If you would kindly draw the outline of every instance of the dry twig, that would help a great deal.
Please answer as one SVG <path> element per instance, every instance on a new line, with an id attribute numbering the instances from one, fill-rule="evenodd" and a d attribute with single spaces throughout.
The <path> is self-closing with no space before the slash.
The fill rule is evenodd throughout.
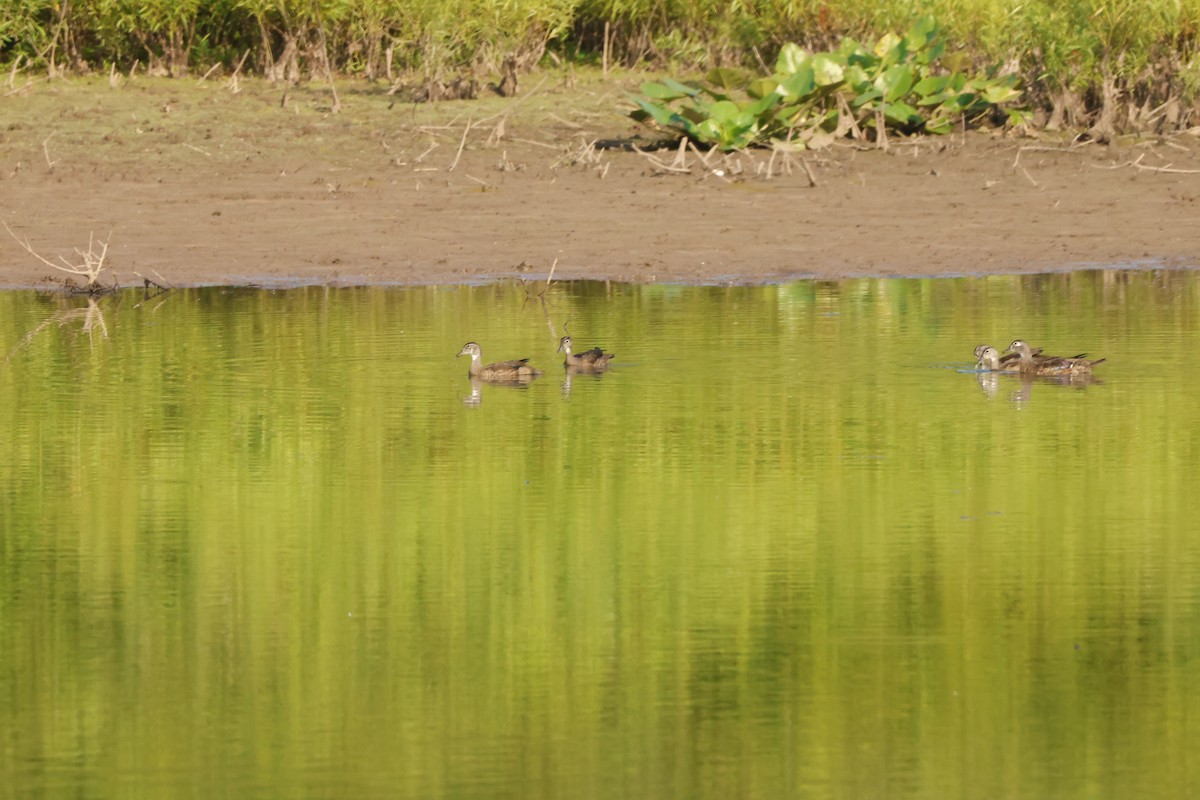
<path id="1" fill-rule="evenodd" d="M 1135 160 L 1107 166 L 1091 165 L 1096 168 L 1109 170 L 1113 170 L 1131 167 L 1143 171 L 1176 174 L 1200 174 L 1200 170 L 1193 170 L 1173 168 L 1171 164 L 1160 167 L 1145 165 L 1140 163 L 1146 154 L 1143 153 Z"/>
<path id="2" fill-rule="evenodd" d="M 247 49 L 239 61 L 234 71 L 228 80 L 225 86 L 234 94 L 241 92 L 239 78 L 244 63 L 251 51 Z"/>
<path id="3" fill-rule="evenodd" d="M 650 162 L 653 167 L 661 171 L 682 174 L 691 174 L 690 168 L 684 167 L 679 167 L 666 164 L 656 158 L 649 153 L 633 145 L 633 150 Z"/>
<path id="4" fill-rule="evenodd" d="M 456 155 L 454 160 L 447 170 L 447 172 L 453 172 L 458 164 L 465 145 L 466 139 L 471 128 L 471 122 L 469 117 L 468 122 L 464 129 Z"/>
<path id="5" fill-rule="evenodd" d="M 223 65 L 218 61 L 211 66 L 206 72 L 197 82 L 198 86 L 202 84 L 215 72 Z"/>
<path id="6" fill-rule="evenodd" d="M 104 290 L 97 281 L 104 268 L 104 264 L 111 232 L 109 238 L 99 242 L 100 250 L 96 251 L 97 243 L 93 235 L 89 235 L 89 246 L 86 252 L 76 248 L 76 252 L 82 260 L 79 264 L 73 264 L 60 256 L 61 265 L 48 260 L 35 251 L 27 238 L 22 240 L 15 234 L 5 221 L 0 220 L 5 229 L 21 247 L 44 264 L 54 269 L 76 276 L 85 277 L 87 281 L 82 290 L 92 293 Z"/>
<path id="7" fill-rule="evenodd" d="M 48 147 L 48 142 L 57 132 L 57 130 L 53 131 L 43 140 L 42 145 L 45 158 L 49 168 L 52 169 L 57 162 L 52 160 L 49 154 Z"/>

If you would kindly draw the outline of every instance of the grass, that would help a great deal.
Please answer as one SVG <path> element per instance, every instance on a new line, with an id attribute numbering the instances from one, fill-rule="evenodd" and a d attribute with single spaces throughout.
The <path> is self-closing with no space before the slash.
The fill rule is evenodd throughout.
<path id="1" fill-rule="evenodd" d="M 456 76 L 494 77 L 509 58 L 524 72 L 542 61 L 651 66 L 680 74 L 723 64 L 769 65 L 782 44 L 791 40 L 813 49 L 829 48 L 845 37 L 874 40 L 887 31 L 904 30 L 918 14 L 932 14 L 946 32 L 951 48 L 976 69 L 1001 64 L 1021 74 L 1033 103 L 1049 109 L 1097 113 L 1118 100 L 1130 109 L 1175 103 L 1184 111 L 1174 116 L 1180 128 L 1191 124 L 1200 90 L 1200 0 L 820 0 L 770 0 L 732 4 L 707 0 L 217 0 L 208 4 L 190 0 L 100 0 L 72 5 L 42 0 L 12 0 L 0 9 L 0 63 L 5 65 L 11 90 L 17 70 L 126 72 L 139 68 L 175 76 L 231 71 L 248 55 L 245 71 L 286 80 L 330 79 L 331 74 L 412 83 L 448 82 Z"/>

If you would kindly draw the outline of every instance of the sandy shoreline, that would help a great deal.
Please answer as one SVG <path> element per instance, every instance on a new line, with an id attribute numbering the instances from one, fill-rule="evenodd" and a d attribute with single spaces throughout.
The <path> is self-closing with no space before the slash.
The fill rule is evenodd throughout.
<path id="1" fill-rule="evenodd" d="M 562 89 L 549 111 L 533 102 L 505 110 L 500 99 L 389 111 L 385 100 L 366 93 L 335 118 L 314 110 L 318 95 L 289 113 L 279 111 L 266 84 L 258 98 L 192 91 L 164 82 L 114 95 L 84 85 L 3 101 L 22 118 L 0 136 L 1 214 L 14 231 L 52 261 L 111 233 L 108 265 L 124 286 L 157 275 L 173 285 L 444 284 L 519 278 L 592 279 L 635 282 L 748 283 L 868 276 L 947 276 L 1058 271 L 1079 268 L 1195 268 L 1200 266 L 1200 141 L 1194 136 L 1075 147 L 981 133 L 896 144 L 887 152 L 847 146 L 805 155 L 816 186 L 797 164 L 762 153 L 705 162 L 688 152 L 684 172 L 666 172 L 641 153 L 587 148 L 592 141 L 645 134 L 616 110 L 610 93 Z M 0 230 L 0 287 L 42 286 L 51 272 Z M 659 164 L 672 164 L 675 152 L 658 151 Z"/>

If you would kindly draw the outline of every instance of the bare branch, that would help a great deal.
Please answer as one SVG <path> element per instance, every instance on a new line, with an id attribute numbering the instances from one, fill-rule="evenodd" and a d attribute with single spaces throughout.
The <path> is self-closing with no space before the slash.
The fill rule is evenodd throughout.
<path id="1" fill-rule="evenodd" d="M 99 242 L 100 250 L 96 251 L 97 244 L 93 234 L 89 234 L 89 245 L 87 251 L 74 248 L 81 260 L 79 264 L 73 264 L 60 255 L 61 266 L 47 259 L 35 251 L 27 238 L 23 240 L 16 235 L 4 220 L 0 220 L 0 223 L 14 240 L 26 251 L 47 266 L 60 271 L 87 278 L 85 289 L 90 291 L 98 287 L 98 279 L 104 268 L 111 231 L 108 238 Z"/>
<path id="2" fill-rule="evenodd" d="M 469 117 L 467 124 L 464 129 L 458 150 L 454 160 L 447 171 L 452 172 L 456 167 L 461 157 L 467 136 L 471 128 L 471 122 Z"/>
<path id="3" fill-rule="evenodd" d="M 48 150 L 48 142 L 57 132 L 57 130 L 53 131 L 43 140 L 42 145 L 46 161 L 51 170 L 57 162 L 53 161 L 50 157 Z"/>

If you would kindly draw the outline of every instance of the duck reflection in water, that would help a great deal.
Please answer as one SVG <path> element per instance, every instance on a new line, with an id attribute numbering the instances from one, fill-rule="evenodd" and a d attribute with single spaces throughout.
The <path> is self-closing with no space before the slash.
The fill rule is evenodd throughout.
<path id="1" fill-rule="evenodd" d="M 1032 376 L 1023 375 L 1016 371 L 1004 370 L 1006 371 L 983 371 L 976 374 L 977 381 L 984 394 L 990 398 L 995 397 L 999 392 L 1002 385 L 1007 389 L 1012 389 L 1008 397 L 1009 400 L 1019 405 L 1029 400 L 1032 392 L 1032 386 L 1034 382 Z M 1012 383 L 1015 377 L 1017 383 Z"/>
<path id="2" fill-rule="evenodd" d="M 607 368 L 599 368 L 567 366 L 564 371 L 565 375 L 564 379 L 561 385 L 562 395 L 564 399 L 569 397 L 571 393 L 574 380 L 588 380 L 599 381 Z"/>

